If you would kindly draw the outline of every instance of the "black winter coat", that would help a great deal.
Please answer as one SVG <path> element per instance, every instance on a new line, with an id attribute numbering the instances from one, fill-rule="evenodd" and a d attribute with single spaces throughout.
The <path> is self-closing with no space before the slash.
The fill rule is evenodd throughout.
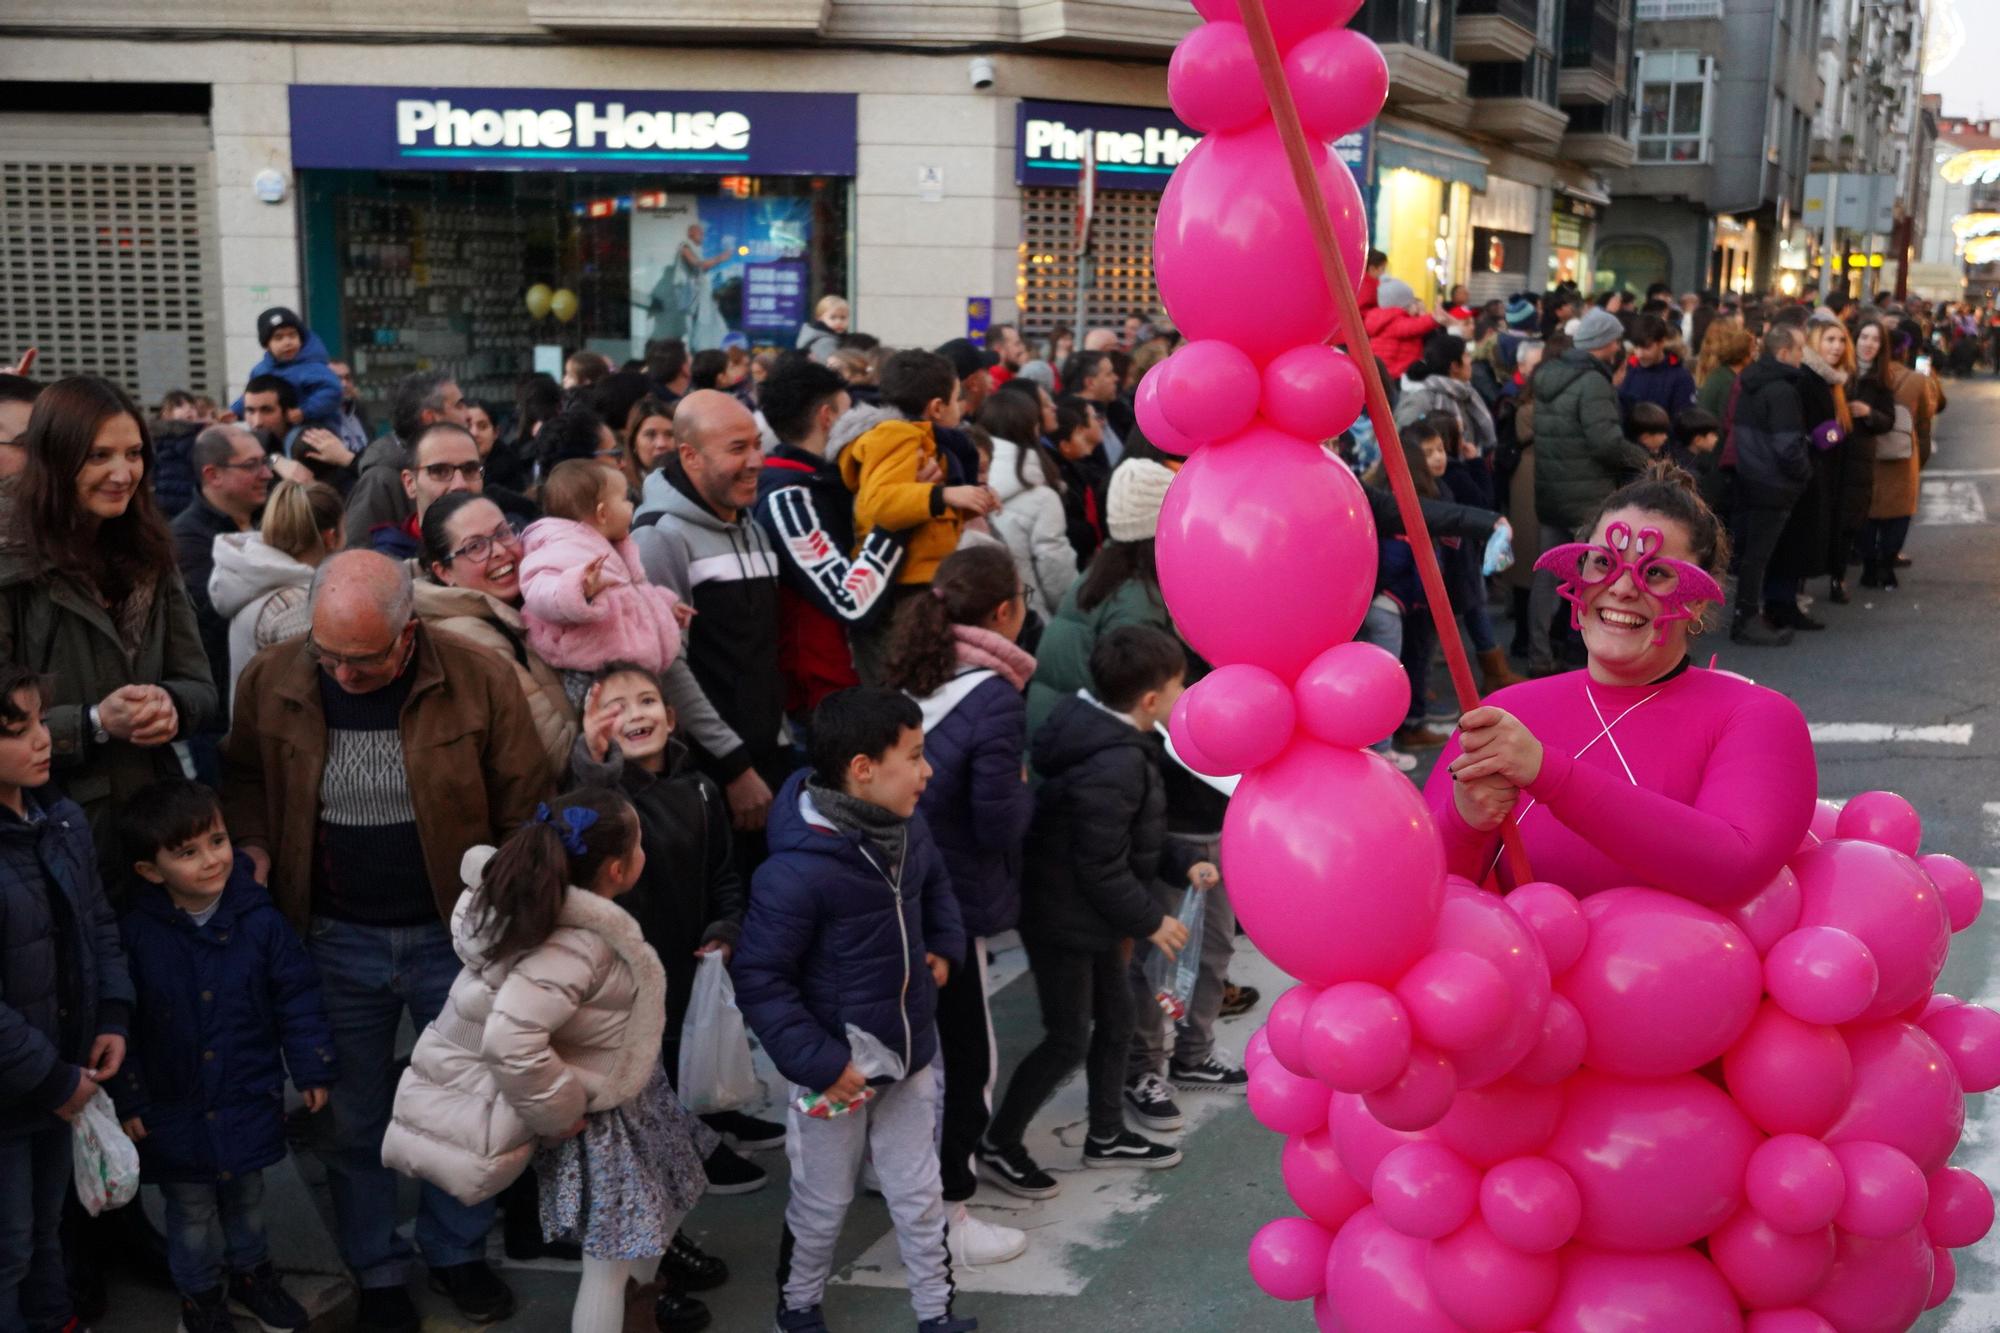
<path id="1" fill-rule="evenodd" d="M 1767 354 L 1742 371 L 1724 467 L 1734 469 L 1736 503 L 1743 507 L 1789 509 L 1811 480 L 1810 444 L 1801 397 L 1802 372 Z"/>
<path id="2" fill-rule="evenodd" d="M 1881 437 L 1893 429 L 1896 405 L 1894 392 L 1883 382 L 1857 376 L 1848 385 L 1849 404 L 1866 403 L 1869 413 L 1855 416 L 1849 451 L 1840 478 L 1837 519 L 1832 541 L 1843 556 L 1853 534 L 1864 530 L 1873 501 L 1876 446 Z"/>
<path id="3" fill-rule="evenodd" d="M 1022 848 L 1036 806 L 1023 772 L 1027 743 L 1026 703 L 1022 692 L 996 673 L 967 670 L 932 695 L 918 701 L 924 710 L 926 758 L 934 771 L 918 805 L 945 863 L 968 937 L 987 937 L 1015 927 L 1019 919 Z"/>
<path id="4" fill-rule="evenodd" d="M 1165 915 L 1154 889 L 1156 880 L 1182 881 L 1200 856 L 1193 846 L 1167 835 L 1161 741 L 1092 701 L 1071 695 L 1058 703 L 1033 738 L 1032 755 L 1035 771 L 1042 777 L 1027 845 L 1021 932 L 1026 936 L 1083 952 L 1100 952 L 1152 934 Z"/>
<path id="5" fill-rule="evenodd" d="M 214 566 L 213 546 L 217 537 L 241 531 L 233 519 L 214 508 L 198 490 L 189 504 L 172 520 L 171 529 L 177 560 L 197 624 L 219 698 L 227 699 L 230 691 L 229 621 L 215 610 L 209 594 L 209 582 Z"/>
<path id="6" fill-rule="evenodd" d="M 1833 385 L 1809 363 L 1798 376 L 1802 419 L 1808 442 L 1809 477 L 1793 506 L 1770 563 L 1770 574 L 1777 578 L 1808 579 L 1831 574 L 1830 554 L 1841 501 L 1842 478 L 1847 469 L 1851 440 L 1839 424 Z M 1821 440 L 1832 440 L 1830 447 L 1821 447 Z"/>
<path id="7" fill-rule="evenodd" d="M 198 482 L 191 458 L 191 450 L 195 439 L 204 427 L 201 423 L 178 421 L 154 421 L 148 426 L 154 443 L 156 464 L 152 480 L 156 503 L 163 517 L 170 522 L 192 502 L 198 490 Z"/>
<path id="8" fill-rule="evenodd" d="M 1540 522 L 1569 531 L 1581 526 L 1618 487 L 1635 477 L 1650 461 L 1644 449 L 1624 437 L 1619 399 L 1611 381 L 1610 368 L 1588 353 L 1573 349 L 1537 368 L 1533 380 L 1536 437 L 1535 506 Z"/>

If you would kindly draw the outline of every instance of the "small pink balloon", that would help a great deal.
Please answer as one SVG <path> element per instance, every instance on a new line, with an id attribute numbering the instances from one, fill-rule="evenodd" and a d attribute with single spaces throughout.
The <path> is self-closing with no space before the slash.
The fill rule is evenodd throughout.
<path id="1" fill-rule="evenodd" d="M 1168 95 L 1174 110 L 1181 120 L 1203 134 L 1243 128 L 1269 113 L 1248 36 L 1240 23 L 1220 22 L 1197 27 L 1179 43 L 1168 63 Z"/>
<path id="2" fill-rule="evenodd" d="M 1836 839 L 1798 857 L 1793 864 L 1801 883 L 1803 899 L 1800 927 L 1829 926 L 1849 931 L 1865 944 L 1876 962 L 1879 978 L 1875 999 L 1860 1016 L 1861 1021 L 1872 1022 L 1897 1016 L 1921 1002 L 1934 989 L 1949 947 L 1950 923 L 1941 893 L 1915 861 L 1898 851 L 1871 842 Z"/>
<path id="3" fill-rule="evenodd" d="M 1253 1116 L 1268 1129 L 1284 1135 L 1306 1134 L 1325 1126 L 1327 1090 L 1315 1080 L 1294 1075 L 1276 1061 L 1265 1062 L 1249 1079 L 1248 1100 Z"/>
<path id="4" fill-rule="evenodd" d="M 1527 1254 L 1504 1243 L 1476 1217 L 1455 1233 L 1432 1244 L 1426 1259 L 1426 1275 L 1435 1299 L 1446 1314 L 1471 1333 L 1507 1333 L 1535 1325 L 1551 1306 L 1560 1278 L 1560 1262 L 1551 1254 Z"/>
<path id="5" fill-rule="evenodd" d="M 1352 640 L 1329 647 L 1307 666 L 1294 685 L 1298 724 L 1311 735 L 1333 747 L 1360 748 L 1392 734 L 1406 717 L 1410 695 L 1408 678 L 1397 657 L 1376 645 Z"/>
<path id="6" fill-rule="evenodd" d="M 1876 791 L 1860 794 L 1849 800 L 1842 809 L 1836 823 L 1837 838 L 1861 840 L 1879 844 L 1913 857 L 1918 854 L 1922 831 L 1921 820 L 1910 802 L 1892 792 Z"/>
<path id="7" fill-rule="evenodd" d="M 1809 834 L 1815 843 L 1831 840 L 1837 836 L 1836 832 L 1842 808 L 1840 803 L 1826 799 L 1820 799 L 1815 802 L 1815 808 L 1811 819 Z"/>
<path id="8" fill-rule="evenodd" d="M 1810 1310 L 1795 1307 L 1781 1310 L 1753 1311 L 1747 1313 L 1744 1326 L 1745 1333 L 1838 1333 L 1834 1326 Z"/>
<path id="9" fill-rule="evenodd" d="M 1388 1225 L 1373 1206 L 1359 1211 L 1340 1231 L 1329 1257 L 1325 1288 L 1343 1333 L 1465 1333 L 1439 1306 L 1425 1276 L 1425 1261 L 1432 1243 L 1407 1237 Z"/>
<path id="10" fill-rule="evenodd" d="M 1550 997 L 1544 1016 L 1539 1039 L 1528 1055 L 1513 1069 L 1514 1076 L 1524 1081 L 1537 1084 L 1554 1084 L 1566 1079 L 1580 1067 L 1585 1055 L 1588 1040 L 1583 1018 L 1573 1004 L 1558 993 Z"/>
<path id="11" fill-rule="evenodd" d="M 1329 1100 L 1328 1130 L 1345 1171 L 1355 1182 L 1371 1181 L 1383 1158 L 1396 1148 L 1407 1143 L 1435 1139 L 1434 1128 L 1418 1132 L 1405 1132 L 1387 1128 L 1369 1111 L 1361 1094 L 1333 1093 Z"/>
<path id="12" fill-rule="evenodd" d="M 1147 440 L 1165 452 L 1184 457 L 1194 452 L 1204 442 L 1184 436 L 1167 422 L 1160 407 L 1158 393 L 1166 363 L 1162 361 L 1144 374 L 1135 393 L 1134 410 L 1137 421 Z"/>
<path id="13" fill-rule="evenodd" d="M 1420 1043 L 1413 1047 L 1409 1064 L 1394 1082 L 1363 1095 L 1369 1112 L 1386 1127 L 1407 1132 L 1426 1129 L 1436 1124 L 1449 1108 L 1457 1087 L 1456 1076 L 1450 1061 L 1441 1053 Z"/>
<path id="14" fill-rule="evenodd" d="M 1267 0 L 1265 10 L 1276 41 L 1281 50 L 1288 50 L 1307 35 L 1328 28 L 1337 28 L 1346 24 L 1360 8 L 1362 0 Z M 1195 0 L 1195 10 L 1211 23 L 1242 22 L 1237 0 Z"/>
<path id="15" fill-rule="evenodd" d="M 1934 1250 L 1919 1226 L 1899 1236 L 1882 1241 L 1845 1233 L 1838 1235 L 1834 1267 L 1825 1284 L 1805 1303 L 1844 1333 L 1903 1333 L 1912 1325 L 1928 1300 L 1934 1278 Z"/>
<path id="16" fill-rule="evenodd" d="M 1572 1239 L 1582 1217 L 1582 1200 L 1573 1179 L 1557 1164 L 1542 1157 L 1522 1157 L 1497 1165 L 1487 1172 L 1481 1184 L 1480 1213 L 1486 1223 L 1503 1242 L 1526 1253 L 1539 1254 L 1554 1252 Z"/>
<path id="17" fill-rule="evenodd" d="M 1741 1209 L 1708 1238 L 1709 1256 L 1746 1306 L 1753 1308 L 1780 1308 L 1794 1305 L 1816 1291 L 1832 1268 L 1835 1252 L 1835 1238 L 1832 1226 L 1823 1226 L 1812 1232 L 1791 1234 L 1776 1229 L 1754 1211 Z"/>
<path id="18" fill-rule="evenodd" d="M 1285 57 L 1286 80 L 1306 128 L 1318 141 L 1331 142 L 1369 123 L 1382 111 L 1390 86 L 1389 72 L 1381 49 L 1361 31 L 1337 28 L 1316 33 L 1301 40 Z"/>
<path id="19" fill-rule="evenodd" d="M 1239 348 L 1218 339 L 1203 339 L 1185 343 L 1166 360 L 1157 392 L 1160 408 L 1168 423 L 1188 439 L 1217 440 L 1234 436 L 1248 426 L 1256 414 L 1260 391 L 1260 376 L 1254 363 Z"/>
<path id="20" fill-rule="evenodd" d="M 1960 1248 L 1974 1244 L 1983 1238 L 1991 1228 L 1996 1212 L 1991 1190 L 1976 1173 L 1960 1168 L 1946 1168 L 1931 1175 L 1927 1181 L 1929 1198 L 1924 1219 L 1926 1233 L 1934 1245 L 1949 1248 Z"/>
<path id="21" fill-rule="evenodd" d="M 1759 1145 L 1750 1158 L 1745 1179 L 1745 1196 L 1750 1207 L 1775 1228 L 1792 1235 L 1813 1232 L 1830 1225 L 1845 1201 L 1847 1190 L 1846 1174 L 1831 1148 L 1818 1140 L 1801 1134 L 1780 1134 Z"/>
<path id="22" fill-rule="evenodd" d="M 1201 752 L 1233 774 L 1259 768 L 1277 757 L 1290 743 L 1294 732 L 1295 714 L 1291 690 L 1267 670 L 1247 663 L 1220 667 L 1185 691 L 1183 698 L 1190 700 L 1185 715 L 1187 734 Z"/>
<path id="23" fill-rule="evenodd" d="M 1471 1217 L 1477 1203 L 1481 1177 L 1475 1169 L 1444 1146 L 1434 1142 L 1409 1143 L 1392 1150 L 1379 1165 L 1371 1182 L 1370 1195 L 1381 1219 L 1404 1234 L 1421 1239 L 1435 1239 L 1457 1230 Z"/>
<path id="24" fill-rule="evenodd" d="M 1281 1154 L 1281 1176 L 1289 1197 L 1307 1216 L 1334 1233 L 1356 1212 L 1369 1203 L 1368 1190 L 1345 1171 L 1330 1132 L 1325 1130 L 1288 1138 Z"/>
<path id="25" fill-rule="evenodd" d="M 1509 1077 L 1476 1089 L 1462 1089 L 1435 1131 L 1440 1141 L 1476 1166 L 1485 1167 L 1541 1152 L 1553 1135 L 1562 1115 L 1563 1099 L 1559 1088 L 1529 1084 Z"/>
<path id="26" fill-rule="evenodd" d="M 1244 1068 L 1248 1071 L 1252 1071 L 1265 1060 L 1272 1058 L 1268 1035 L 1261 1025 L 1246 1042 L 1244 1054 Z"/>
<path id="27" fill-rule="evenodd" d="M 1310 1070 L 1318 1080 L 1341 1092 L 1366 1093 L 1396 1080 L 1410 1060 L 1412 1025 L 1402 1003 L 1387 990 L 1368 982 L 1347 982 L 1327 988 L 1308 1011 L 1302 1032 L 1302 1044 Z"/>
<path id="28" fill-rule="evenodd" d="M 1760 957 L 1766 955 L 1778 940 L 1797 927 L 1802 907 L 1802 895 L 1796 874 L 1788 866 L 1781 868 L 1767 886 L 1728 914 L 1746 933 Z"/>
<path id="29" fill-rule="evenodd" d="M 1262 413 L 1281 429 L 1308 440 L 1330 439 L 1350 427 L 1361 413 L 1365 394 L 1362 377 L 1347 354 L 1341 350 L 1314 343 L 1288 349 L 1272 359 L 1262 372 Z"/>
<path id="30" fill-rule="evenodd" d="M 1302 1044 L 1304 1018 L 1321 991 L 1319 987 L 1308 984 L 1299 984 L 1288 989 L 1274 1001 L 1263 1028 L 1271 1053 L 1281 1067 L 1300 1077 L 1311 1077 L 1311 1072 Z"/>
<path id="31" fill-rule="evenodd" d="M 1977 919 L 1983 907 L 1984 894 L 1983 885 L 1976 871 L 1957 858 L 1941 854 L 1920 857 L 1918 863 L 1937 887 L 1944 901 L 1951 930 L 1955 933 L 1965 930 Z"/>
<path id="32" fill-rule="evenodd" d="M 1841 1230 L 1872 1239 L 1888 1239 L 1902 1234 L 1921 1223 L 1928 1205 L 1928 1190 L 1924 1175 L 1906 1155 L 1885 1144 L 1863 1141 L 1852 1141 L 1831 1145 L 1847 1181 L 1846 1196 L 1835 1220 Z"/>
<path id="33" fill-rule="evenodd" d="M 1977 1004 L 1961 1003 L 1942 1008 L 1922 1019 L 1919 1026 L 1936 1041 L 1950 1059 L 1964 1091 L 1969 1094 L 1988 1092 L 2000 1086 L 2000 1014 Z"/>
<path id="34" fill-rule="evenodd" d="M 1866 945 L 1850 932 L 1830 926 L 1807 926 L 1794 930 L 1774 945 L 1764 960 L 1764 981 L 1774 1001 L 1790 1014 L 1807 1023 L 1839 1025 L 1853 1020 L 1865 1012 L 1875 999 L 1880 979 L 1876 960 Z"/>
<path id="35" fill-rule="evenodd" d="M 1928 1034 L 1909 1024 L 1891 1022 L 1844 1029 L 1855 1069 L 1855 1089 L 1847 1108 L 1823 1137 L 1829 1144 L 1863 1140 L 1887 1144 L 1906 1154 L 1927 1175 L 1944 1167 L 1964 1128 L 1965 1100 L 1949 1058 Z"/>
<path id="36" fill-rule="evenodd" d="M 1576 963 L 1588 943 L 1589 927 L 1576 898 L 1561 887 L 1548 882 L 1532 882 L 1519 886 L 1505 897 L 1505 904 L 1531 928 L 1542 945 L 1552 976 L 1560 976 Z"/>
<path id="37" fill-rule="evenodd" d="M 1713 1265 L 1691 1249 L 1677 1248 L 1647 1253 L 1619 1253 L 1577 1246 L 1562 1255 L 1563 1278 L 1551 1310 L 1538 1327 L 1542 1333 L 1742 1333 L 1743 1321 L 1734 1293 Z"/>
<path id="38" fill-rule="evenodd" d="M 1192 735 L 1187 718 L 1189 706 L 1194 698 L 1193 690 L 1183 692 L 1170 711 L 1167 726 L 1174 752 L 1180 761 L 1198 773 L 1216 777 L 1235 776 L 1237 772 L 1204 752 Z"/>
<path id="39" fill-rule="evenodd" d="M 1804 1023 L 1767 1000 L 1742 1038 L 1723 1057 L 1723 1072 L 1728 1089 L 1753 1123 L 1769 1134 L 1822 1134 L 1846 1107 L 1853 1089 L 1853 1065 L 1847 1046 L 1836 1027 Z"/>
<path id="40" fill-rule="evenodd" d="M 1504 1007 L 1505 1021 L 1491 1041 L 1450 1054 L 1458 1086 L 1475 1089 L 1506 1076 L 1525 1060 L 1540 1038 L 1543 1021 L 1551 1001 L 1550 980 L 1545 957 L 1531 929 L 1497 895 L 1461 880 L 1448 884 L 1432 947 L 1442 951 L 1458 951 L 1482 958 L 1501 974 L 1509 999 Z"/>
<path id="41" fill-rule="evenodd" d="M 1954 1257 L 1946 1249 L 1933 1247 L 1933 1278 L 1931 1290 L 1925 1305 L 1926 1310 L 1938 1308 L 1947 1301 L 1955 1287 L 1956 1273 Z"/>
<path id="42" fill-rule="evenodd" d="M 1483 958 L 1457 950 L 1438 950 L 1416 961 L 1395 988 L 1419 1037 L 1448 1052 L 1465 1050 L 1489 1042 L 1507 1021 L 1508 989 L 1498 970 Z"/>
<path id="43" fill-rule="evenodd" d="M 1324 1291 L 1326 1261 L 1334 1239 L 1334 1234 L 1311 1220 L 1300 1218 L 1280 1218 L 1266 1224 L 1253 1236 L 1248 1253 L 1249 1270 L 1254 1282 L 1265 1294 L 1282 1301 L 1308 1300 Z"/>

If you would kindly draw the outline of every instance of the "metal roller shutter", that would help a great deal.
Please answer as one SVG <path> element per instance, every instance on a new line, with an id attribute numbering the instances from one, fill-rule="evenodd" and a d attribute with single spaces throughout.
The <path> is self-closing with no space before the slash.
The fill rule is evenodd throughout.
<path id="1" fill-rule="evenodd" d="M 1152 271 L 1152 249 L 1159 194 L 1139 191 L 1099 190 L 1096 196 L 1094 228 L 1096 262 L 1095 281 L 1088 296 L 1087 323 L 1117 327 L 1124 316 L 1135 311 L 1152 317 L 1161 309 Z M 1021 331 L 1028 337 L 1044 336 L 1073 324 L 1076 305 L 1073 242 L 1077 193 L 1069 188 L 1026 186 L 1021 189 L 1023 228 L 1017 271 L 1017 295 Z"/>
<path id="2" fill-rule="evenodd" d="M 99 375 L 118 384 L 150 407 L 170 388 L 218 394 L 223 382 L 212 153 L 205 117 L 178 115 L 66 115 L 0 114 L 0 357 L 9 361 L 30 345 L 40 350 L 35 375 L 44 381 L 77 374 Z"/>

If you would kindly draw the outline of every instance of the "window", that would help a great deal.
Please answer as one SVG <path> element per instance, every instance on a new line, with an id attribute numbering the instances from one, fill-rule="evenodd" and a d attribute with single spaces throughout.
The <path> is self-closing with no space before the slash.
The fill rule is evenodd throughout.
<path id="1" fill-rule="evenodd" d="M 1699 163 L 1707 161 L 1708 94 L 1713 76 L 1713 59 L 1699 52 L 1642 52 L 1639 60 L 1640 112 L 1637 155 L 1640 162 L 1663 163 Z"/>

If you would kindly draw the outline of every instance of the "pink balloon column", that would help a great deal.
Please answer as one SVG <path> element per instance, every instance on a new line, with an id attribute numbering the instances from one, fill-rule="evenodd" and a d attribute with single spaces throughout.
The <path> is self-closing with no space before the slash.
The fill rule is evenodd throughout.
<path id="1" fill-rule="evenodd" d="M 1204 20 L 1174 54 L 1168 85 L 1177 113 L 1206 136 L 1176 172 L 1162 201 L 1153 260 L 1163 302 L 1189 341 L 1142 382 L 1136 408 L 1148 437 L 1189 458 L 1167 496 L 1157 543 L 1161 583 L 1178 626 L 1217 670 L 1189 691 L 1169 724 L 1179 753 L 1204 772 L 1242 775 L 1222 833 L 1224 865 L 1239 918 L 1264 953 L 1301 983 L 1278 999 L 1247 1052 L 1252 1114 L 1284 1139 L 1281 1178 L 1303 1216 L 1275 1219 L 1251 1241 L 1251 1277 L 1274 1298 L 1311 1303 L 1319 1328 L 1347 1333 L 1567 1333 L 1616 1328 L 1626 1333 L 1891 1333 L 1950 1293 L 1950 1253 L 1987 1233 L 1995 1203 L 1977 1176 L 1949 1167 L 1969 1093 L 2000 1086 L 2000 1015 L 1933 993 L 1952 931 L 1970 926 L 1983 900 L 1977 875 L 1948 856 L 1923 857 L 1917 812 L 1887 792 L 1822 809 L 1789 868 L 1728 914 L 1638 884 L 1578 900 L 1556 884 L 1527 883 L 1504 899 L 1446 873 L 1440 841 L 1417 789 L 1365 746 L 1393 729 L 1409 703 L 1404 674 L 1389 653 L 1352 641 L 1373 590 L 1376 534 L 1359 484 L 1319 443 L 1351 425 L 1364 402 L 1360 372 L 1330 341 L 1337 315 L 1237 0 L 1196 0 Z M 1355 180 L 1322 145 L 1374 118 L 1388 88 L 1381 52 L 1345 25 L 1358 0 L 1263 0 L 1342 265 L 1358 278 L 1367 237 Z"/>

